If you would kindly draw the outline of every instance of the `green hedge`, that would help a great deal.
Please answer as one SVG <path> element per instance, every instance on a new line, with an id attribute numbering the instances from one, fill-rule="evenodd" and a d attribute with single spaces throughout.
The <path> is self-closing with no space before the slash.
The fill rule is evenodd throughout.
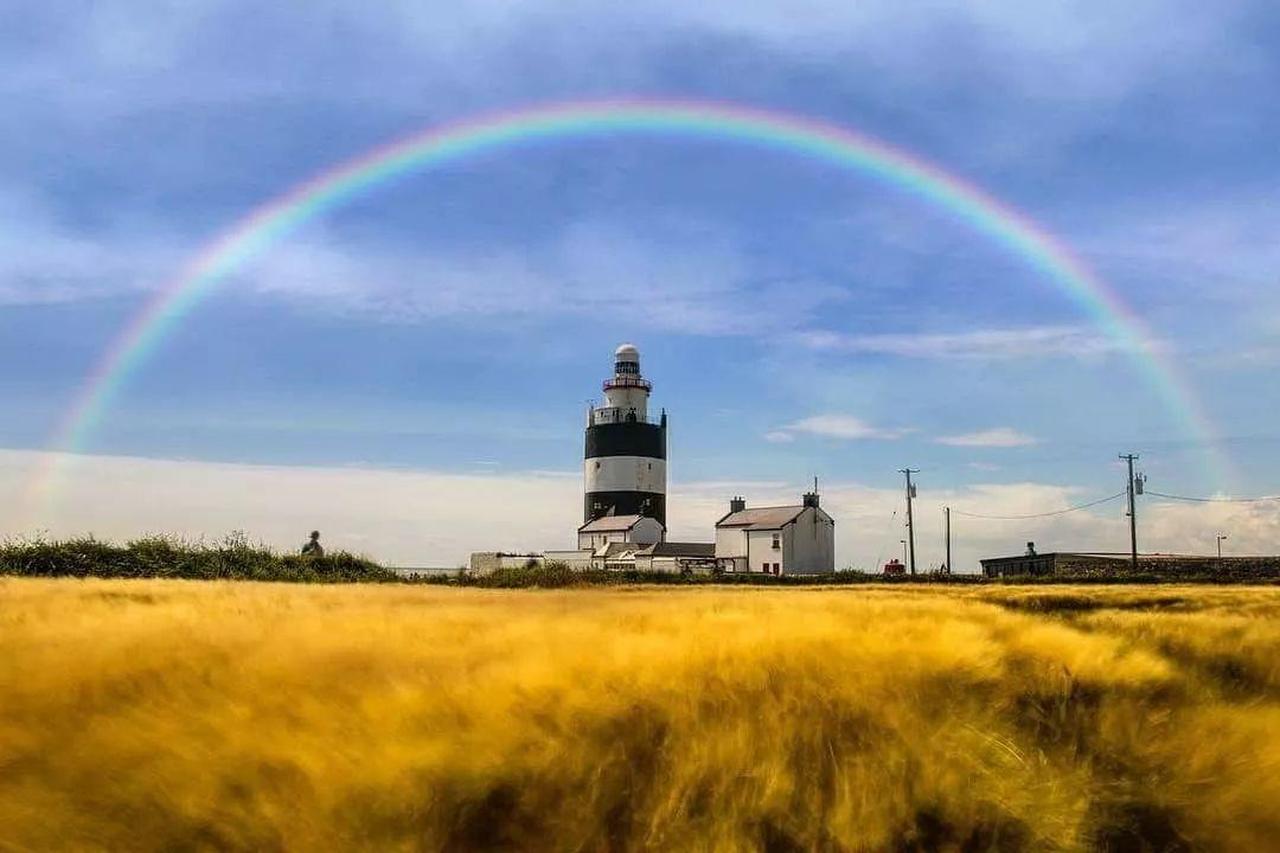
<path id="1" fill-rule="evenodd" d="M 166 578 L 215 580 L 219 579 L 304 582 L 391 582 L 400 580 L 395 573 L 368 559 L 338 551 L 318 558 L 279 554 L 261 545 L 250 545 L 243 535 L 233 534 L 219 544 L 191 543 L 168 537 L 149 537 L 132 541 L 122 546 L 100 541 L 91 537 L 61 541 L 42 540 L 10 542 L 0 546 L 0 574 L 30 577 Z"/>

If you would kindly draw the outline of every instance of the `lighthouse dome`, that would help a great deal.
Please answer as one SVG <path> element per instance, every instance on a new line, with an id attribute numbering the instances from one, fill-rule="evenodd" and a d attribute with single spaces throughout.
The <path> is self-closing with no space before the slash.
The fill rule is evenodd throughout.
<path id="1" fill-rule="evenodd" d="M 633 345 L 629 343 L 624 343 L 617 348 L 615 352 L 615 361 L 630 361 L 634 362 L 638 361 L 639 357 L 638 349 Z"/>

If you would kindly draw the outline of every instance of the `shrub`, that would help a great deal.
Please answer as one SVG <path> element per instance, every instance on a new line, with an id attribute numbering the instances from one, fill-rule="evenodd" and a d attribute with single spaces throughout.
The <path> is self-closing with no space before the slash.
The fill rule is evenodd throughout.
<path id="1" fill-rule="evenodd" d="M 219 545 L 186 542 L 172 537 L 154 536 L 141 538 L 120 546 L 89 537 L 59 541 L 40 540 L 9 542 L 0 547 L 0 574 L 34 577 L 165 578 L 317 582 L 398 581 L 398 575 L 366 558 L 343 552 L 334 552 L 321 557 L 305 557 L 279 554 L 263 545 L 251 545 L 244 533 L 229 534 Z"/>

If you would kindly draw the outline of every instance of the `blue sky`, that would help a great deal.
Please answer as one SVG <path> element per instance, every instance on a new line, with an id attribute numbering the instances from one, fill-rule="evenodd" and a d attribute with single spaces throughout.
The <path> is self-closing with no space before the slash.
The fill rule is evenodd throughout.
<path id="1" fill-rule="evenodd" d="M 542 476 L 562 510 L 521 527 L 522 545 L 563 545 L 575 521 L 581 414 L 621 340 L 634 340 L 672 422 L 672 491 L 686 490 L 686 515 L 672 497 L 673 524 L 692 536 L 735 487 L 767 500 L 794 492 L 816 472 L 853 519 L 840 542 L 848 561 L 871 563 L 897 538 L 892 500 L 900 466 L 922 467 L 921 492 L 983 510 L 1036 512 L 1120 489 L 1115 453 L 1135 449 L 1161 492 L 1277 493 L 1280 341 L 1280 109 L 1280 13 L 1269 3 L 921 3 L 797 4 L 524 2 L 260 4 L 198 1 L 154 6 L 52 2 L 23 9 L 0 33 L 0 394 L 0 443 L 20 480 L 111 337 L 200 246 L 260 203 L 317 172 L 412 131 L 486 112 L 560 100 L 644 95 L 724 100 L 841 123 L 917 153 L 1024 211 L 1077 251 L 1144 319 L 1214 417 L 1237 472 L 1228 482 L 1204 476 L 1200 446 L 1091 318 L 1034 270 L 941 210 L 873 181 L 788 155 L 722 143 L 637 137 L 565 142 L 494 152 L 396 182 L 324 216 L 241 269 L 183 324 L 124 391 L 84 451 L 96 460 L 147 458 L 188 484 L 194 465 L 273 471 L 275 478 L 357 470 L 482 484 L 494 502 Z M 213 515 L 194 484 L 157 515 L 154 481 L 113 497 L 110 518 L 89 509 L 104 500 L 87 472 L 42 527 L 125 536 L 156 528 L 219 535 L 225 522 L 286 541 L 293 519 Z M 481 524 L 446 542 L 377 526 L 366 506 L 333 519 L 360 548 L 401 561 L 434 562 L 496 544 Z M 1045 532 L 1077 547 L 1119 546 L 1113 512 L 1087 531 Z M 1232 521 L 1265 548 L 1280 521 L 1252 516 Z M 1207 519 L 1194 538 L 1154 543 L 1188 549 L 1213 540 Z M 433 505 L 423 527 L 464 524 Z M 998 530 L 980 543 L 994 549 L 1024 532 Z"/>

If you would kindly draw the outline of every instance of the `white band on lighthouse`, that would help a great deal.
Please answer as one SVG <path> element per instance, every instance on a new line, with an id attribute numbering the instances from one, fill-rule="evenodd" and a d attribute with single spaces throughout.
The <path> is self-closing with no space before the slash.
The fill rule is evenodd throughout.
<path id="1" fill-rule="evenodd" d="M 585 483 L 587 492 L 606 492 L 633 491 L 664 494 L 666 490 L 666 460 L 635 456 L 612 456 L 585 460 Z"/>

